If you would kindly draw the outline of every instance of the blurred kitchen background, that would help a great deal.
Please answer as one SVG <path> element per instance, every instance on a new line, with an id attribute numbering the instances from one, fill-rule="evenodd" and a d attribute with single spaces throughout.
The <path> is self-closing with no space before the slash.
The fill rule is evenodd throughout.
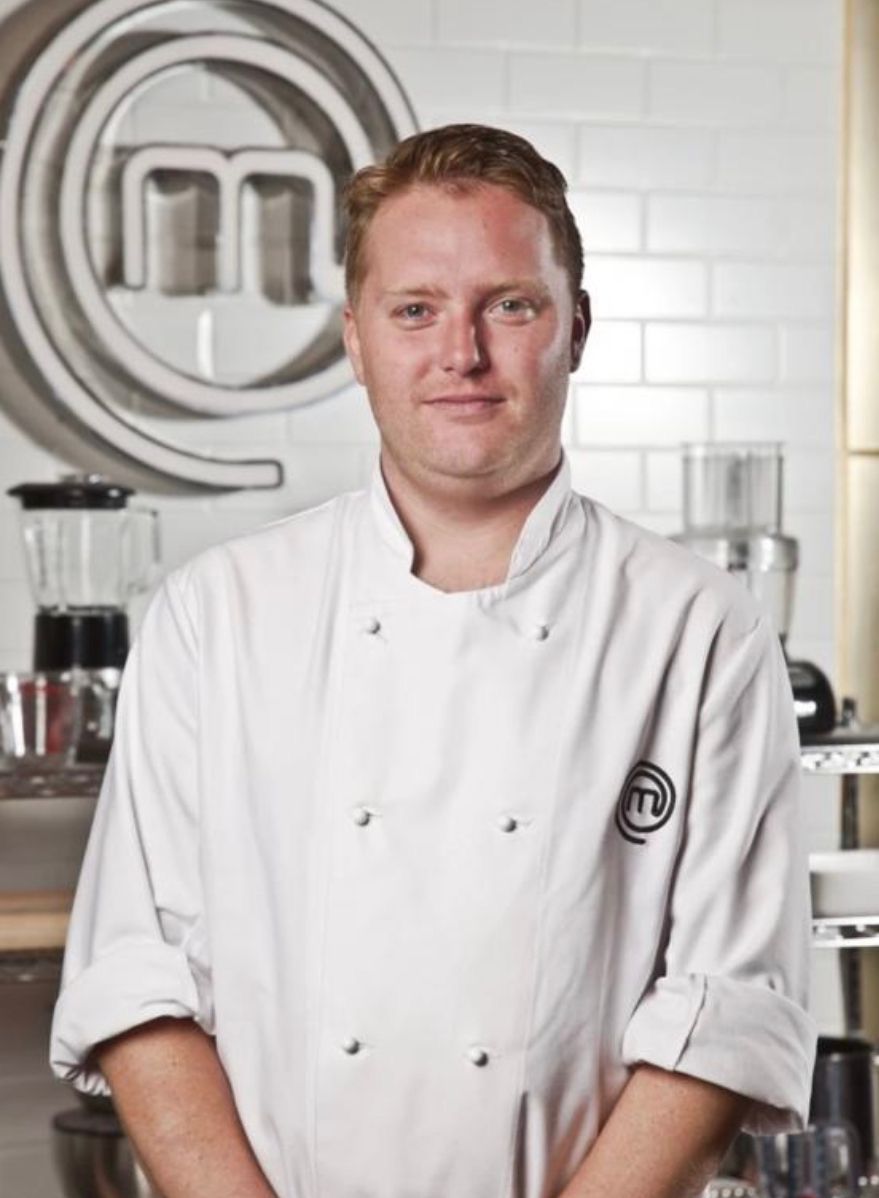
<path id="1" fill-rule="evenodd" d="M 420 128 L 462 120 L 497 124 L 523 134 L 565 171 L 586 248 L 586 276 L 595 322 L 582 367 L 573 380 L 564 434 L 576 488 L 650 528 L 670 534 L 682 529 L 682 442 L 782 442 L 784 447 L 784 531 L 799 541 L 800 561 L 789 644 L 795 656 L 818 664 L 840 695 L 854 695 L 866 717 L 879 720 L 879 688 L 866 669 L 879 598 L 864 539 L 870 483 L 848 492 L 849 477 L 876 468 L 860 451 L 879 445 L 879 401 L 872 399 L 873 417 L 851 416 L 853 362 L 869 367 L 868 329 L 846 349 L 846 302 L 870 254 L 849 254 L 859 195 L 869 198 L 870 168 L 860 193 L 853 151 L 871 131 L 857 117 L 879 65 L 878 3 L 868 0 L 527 0 L 338 0 L 332 5 L 372 42 L 392 70 Z M 159 512 L 162 572 L 179 564 L 206 545 L 367 483 L 378 442 L 364 395 L 353 383 L 309 404 L 225 419 L 155 413 L 127 390 L 133 420 L 196 454 L 281 462 L 283 486 L 221 491 L 150 480 L 147 472 L 109 465 L 37 397 L 47 388 L 34 371 L 20 368 L 21 345 L 0 327 L 0 340 L 17 346 L 0 357 L 0 671 L 29 668 L 34 606 L 21 545 L 20 506 L 7 489 L 94 467 L 139 491 L 134 501 Z M 50 965 L 18 955 L 0 971 L 0 1198 L 56 1198 L 61 1192 L 50 1154 L 50 1115 L 76 1102 L 47 1072 L 45 1043 L 56 982 Z M 0 892 L 59 892 L 72 886 L 94 799 L 61 797 L 0 801 Z M 142 92 L 126 113 L 127 126 L 139 143 L 167 139 L 168 124 L 197 131 L 204 146 L 244 147 L 263 137 L 223 89 L 181 74 L 174 87 Z M 90 3 L 0 0 L 0 93 L 9 101 L 37 47 Z M 842 834 L 838 778 L 806 778 L 803 815 L 812 849 L 835 849 Z M 838 952 L 817 951 L 814 1008 L 825 1031 L 842 1031 L 845 1018 Z M 180 327 L 171 306 L 154 318 L 153 338 L 172 342 Z M 28 417 L 28 387 L 42 416 Z M 259 324 L 241 334 L 259 347 Z M 146 596 L 130 606 L 135 628 Z M 178 11 L 211 8 L 194 0 Z"/>

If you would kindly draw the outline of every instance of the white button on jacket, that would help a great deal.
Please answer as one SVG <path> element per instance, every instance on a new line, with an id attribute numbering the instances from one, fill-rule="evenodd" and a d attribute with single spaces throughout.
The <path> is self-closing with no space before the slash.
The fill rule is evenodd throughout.
<path id="1" fill-rule="evenodd" d="M 798 753 L 791 697 L 778 643 L 738 582 L 571 491 L 567 460 L 524 525 L 504 583 L 473 592 L 441 593 L 411 574 L 412 548 L 376 468 L 372 486 L 206 552 L 168 578 L 145 619 L 125 671 L 115 740 L 75 902 L 51 1049 L 53 1070 L 88 1092 L 105 1092 L 105 1081 L 84 1062 L 94 1043 L 158 1016 L 191 1017 L 215 1036 L 248 1137 L 280 1198 L 546 1198 L 574 1173 L 639 1060 L 704 1078 L 752 1097 L 752 1129 L 795 1128 L 805 1115 L 815 1037 L 805 1004 L 809 900 L 797 802 Z"/>

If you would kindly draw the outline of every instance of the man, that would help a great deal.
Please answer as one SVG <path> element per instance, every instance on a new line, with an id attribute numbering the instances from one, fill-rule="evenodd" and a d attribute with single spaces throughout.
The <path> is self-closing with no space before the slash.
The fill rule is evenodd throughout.
<path id="1" fill-rule="evenodd" d="M 280 1198 L 681 1198 L 699 1193 L 739 1124 L 763 1131 L 798 1127 L 806 1109 L 814 1039 L 804 1003 L 808 903 L 796 808 L 797 748 L 792 706 L 777 640 L 737 582 L 571 491 L 559 434 L 569 373 L 577 367 L 590 325 L 580 246 L 560 173 L 521 139 L 495 129 L 457 125 L 408 138 L 383 165 L 360 172 L 348 190 L 346 346 L 381 431 L 381 459 L 368 492 L 350 494 L 208 552 L 170 576 L 145 621 L 126 671 L 114 748 L 79 886 L 53 1037 L 53 1068 L 86 1091 L 110 1090 L 144 1162 L 166 1196 Z"/>

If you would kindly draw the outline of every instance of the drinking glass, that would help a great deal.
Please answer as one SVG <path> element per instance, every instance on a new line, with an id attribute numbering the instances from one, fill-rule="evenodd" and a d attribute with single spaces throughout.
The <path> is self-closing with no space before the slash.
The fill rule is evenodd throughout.
<path id="1" fill-rule="evenodd" d="M 802 1133 L 756 1137 L 759 1189 L 762 1198 L 857 1198 L 858 1186 L 855 1171 L 856 1142 L 852 1129 L 841 1123 L 822 1122 L 811 1125 Z"/>

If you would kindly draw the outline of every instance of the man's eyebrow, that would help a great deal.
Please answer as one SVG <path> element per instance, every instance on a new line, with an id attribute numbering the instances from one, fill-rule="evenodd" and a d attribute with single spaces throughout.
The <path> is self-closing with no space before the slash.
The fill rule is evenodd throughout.
<path id="1" fill-rule="evenodd" d="M 508 279 L 493 287 L 485 294 L 488 300 L 508 292 L 528 292 L 537 295 L 542 298 L 549 298 L 550 290 L 542 280 L 530 277 Z"/>
<path id="2" fill-rule="evenodd" d="M 442 289 L 426 285 L 414 285 L 410 286 L 391 288 L 381 293 L 389 297 L 418 297 L 441 298 L 447 295 Z"/>
<path id="3" fill-rule="evenodd" d="M 549 297 L 550 291 L 546 284 L 539 279 L 523 277 L 508 279 L 494 285 L 485 293 L 484 298 L 490 300 L 504 293 L 524 291 L 537 294 L 543 298 Z M 382 294 L 394 298 L 447 298 L 448 294 L 444 289 L 429 285 L 416 284 L 409 286 L 389 288 Z"/>

